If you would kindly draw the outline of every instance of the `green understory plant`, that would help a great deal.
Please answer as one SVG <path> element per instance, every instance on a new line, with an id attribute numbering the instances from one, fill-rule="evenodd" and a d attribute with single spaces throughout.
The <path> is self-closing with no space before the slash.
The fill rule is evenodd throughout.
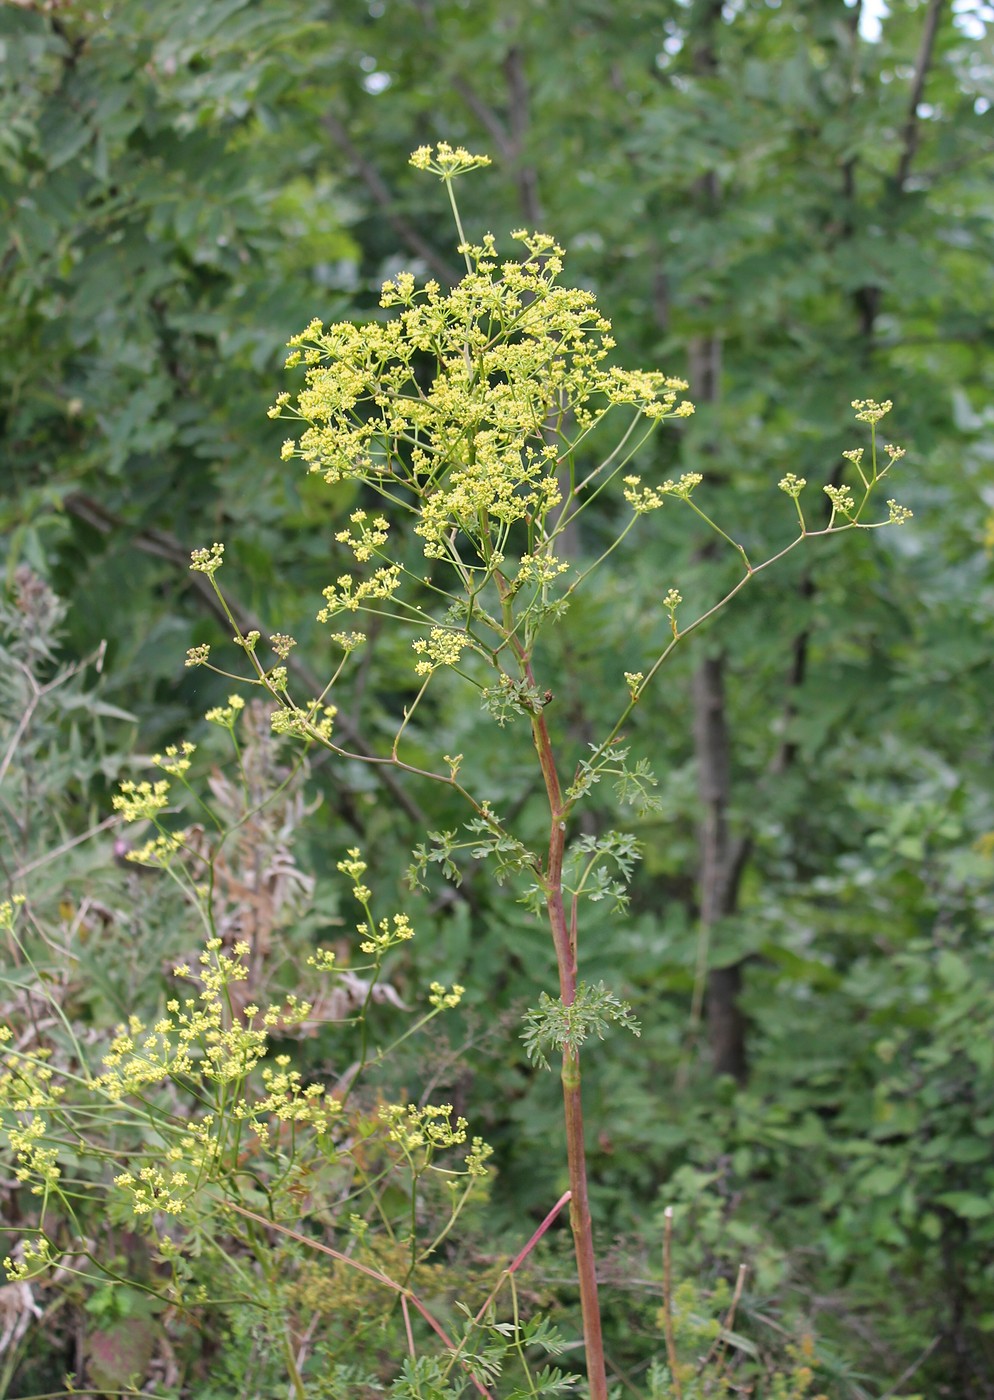
<path id="1" fill-rule="evenodd" d="M 296 695 L 287 661 L 297 642 L 290 633 L 241 630 L 217 581 L 225 545 L 195 550 L 191 567 L 208 578 L 247 664 L 247 676 L 215 664 L 206 645 L 188 652 L 187 665 L 208 667 L 269 697 L 271 730 L 300 746 L 443 786 L 467 807 L 463 830 L 431 831 L 413 853 L 411 885 L 427 889 L 431 866 L 458 883 L 467 861 L 488 861 L 496 883 L 514 882 L 524 903 L 548 919 L 559 986 L 539 989 L 522 1037 L 534 1064 L 560 1063 L 570 1210 L 590 1400 L 607 1400 L 608 1390 L 587 1172 L 581 1074 L 584 1045 L 618 1027 L 640 1029 L 618 989 L 580 977 L 581 907 L 607 899 L 622 913 L 639 846 L 624 831 L 589 831 L 581 822 L 584 800 L 598 784 L 611 783 L 620 805 L 651 812 L 656 781 L 647 758 L 633 755 L 624 727 L 674 650 L 762 572 L 810 539 L 905 522 L 910 513 L 891 498 L 884 518 L 870 518 L 871 499 L 904 450 L 877 444 L 877 426 L 891 403 L 854 400 L 857 420 L 870 426 L 870 445 L 846 453 L 855 484 L 827 486 L 827 520 L 803 505 L 804 479 L 788 471 L 778 483 L 796 513 L 797 531 L 774 555 L 758 561 L 699 504 L 700 474 L 654 481 L 650 440 L 662 422 L 692 414 L 682 379 L 613 365 L 611 327 L 588 291 L 562 285 L 563 250 L 547 235 L 517 229 L 518 260 L 502 260 L 491 234 L 472 244 L 462 227 L 453 181 L 488 161 L 442 143 L 415 151 L 411 164 L 443 181 L 451 206 L 466 274 L 449 292 L 404 272 L 383 285 L 384 318 L 362 326 L 313 322 L 290 342 L 289 368 L 304 367 L 303 386 L 279 395 L 271 414 L 297 423 L 282 452 L 333 486 L 351 482 L 359 501 L 335 539 L 356 562 L 327 585 L 319 617 L 340 657 L 320 695 Z M 259 1265 L 273 1228 L 302 1248 L 320 1248 L 285 1223 L 310 1208 L 304 1180 L 318 1162 L 340 1164 L 351 1083 L 329 1090 L 299 1082 L 288 1060 L 263 1067 L 271 1029 L 305 1022 L 313 1009 L 298 1002 L 264 1012 L 231 992 L 248 972 L 244 945 L 223 946 L 212 926 L 210 878 L 190 874 L 191 832 L 166 820 L 176 785 L 186 786 L 190 749 L 180 745 L 157 760 L 162 777 L 125 785 L 117 803 L 125 819 L 152 822 L 156 834 L 136 855 L 188 882 L 191 903 L 207 912 L 198 996 L 173 1001 L 161 1026 L 123 1027 L 102 1073 L 77 1087 L 115 1107 L 181 1083 L 200 1103 L 196 1130 L 183 1119 L 155 1148 L 173 1154 L 179 1183 L 163 1176 L 160 1160 L 128 1164 L 116 1182 L 138 1213 L 165 1212 L 195 1193 L 205 1235 L 215 1214 L 242 1230 Z M 615 722 L 585 746 L 555 722 L 558 676 L 549 673 L 545 642 L 596 569 L 659 508 L 681 509 L 727 549 L 742 570 L 734 583 L 686 617 L 677 579 L 664 578 L 645 611 L 659 642 L 646 671 L 620 671 Z M 459 1342 L 421 1313 L 446 1346 L 443 1360 L 416 1353 L 408 1310 L 423 1307 L 410 1283 L 463 1208 L 456 1204 L 425 1250 L 412 1215 L 407 1272 L 368 1265 L 402 1300 L 409 1354 L 395 1393 L 447 1396 L 494 1386 L 509 1351 L 517 1350 L 528 1395 L 555 1393 L 565 1378 L 529 1370 L 524 1351 L 560 1345 L 552 1334 L 526 1335 L 517 1322 L 502 1334 L 485 1304 Z M 497 727 L 527 726 L 545 808 L 545 840 L 540 846 L 462 779 L 463 754 L 424 755 L 423 725 L 433 687 L 460 685 Z M 358 752 L 339 732 L 335 687 L 358 662 L 368 633 L 350 627 L 360 616 L 410 639 L 411 690 L 390 740 Z M 379 1108 L 384 1160 L 372 1185 L 406 1167 L 415 1177 L 437 1146 L 455 1149 L 465 1126 L 397 1103 Z M 16 1111 L 28 1119 L 15 1144 L 23 1170 L 45 1193 L 59 1190 L 57 1153 L 31 1125 L 57 1109 L 44 1060 L 20 1058 L 13 1071 L 32 1086 Z M 374 918 L 362 854 L 351 849 L 339 865 L 362 911 L 360 947 L 372 960 L 371 989 L 384 960 L 413 930 L 406 912 Z M 591 561 L 575 549 L 587 510 L 613 490 L 624 500 L 624 520 Z M 652 1393 L 679 1397 L 725 1393 L 683 1375 L 669 1334 L 669 1377 L 657 1367 Z M 273 1120 L 305 1129 L 309 1152 L 285 1151 Z M 252 1143 L 252 1179 L 267 1182 L 260 1198 L 239 1185 L 245 1143 Z M 242 696 L 210 716 L 236 736 Z M 430 1016 L 455 1004 L 459 989 L 432 986 Z M 185 1251 L 160 1235 L 159 1254 L 180 1272 Z M 482 1143 L 465 1160 L 470 1185 L 484 1171 Z M 14 1271 L 47 1261 L 42 1235 Z M 371 1054 L 361 1013 L 359 1068 Z M 333 961 L 316 955 L 316 970 L 333 974 Z M 156 1100 L 155 1131 L 161 1133 L 164 1100 Z M 806 1393 L 806 1375 L 782 1395 Z"/>
<path id="2" fill-rule="evenodd" d="M 309 959 L 315 1002 L 290 994 L 261 1005 L 251 995 L 259 938 L 230 935 L 230 889 L 252 877 L 232 852 L 259 811 L 251 804 L 225 827 L 217 810 L 226 787 L 215 771 L 209 805 L 188 778 L 195 748 L 186 742 L 157 757 L 158 765 L 192 799 L 182 815 L 204 817 L 216 828 L 210 840 L 196 824 L 177 827 L 165 811 L 163 784 L 124 783 L 116 804 L 126 820 L 149 820 L 156 833 L 129 853 L 137 867 L 158 868 L 178 886 L 207 933 L 197 959 L 173 965 L 165 1002 L 155 1020 L 133 1013 L 93 1051 L 51 990 L 29 947 L 36 922 L 23 897 L 0 902 L 0 931 L 18 964 L 2 981 L 7 1006 L 26 991 L 36 1003 L 34 1017 L 11 1016 L 0 1030 L 0 1118 L 14 1186 L 30 1201 L 5 1262 L 8 1285 L 27 1321 L 41 1315 L 35 1287 L 89 1290 L 88 1311 L 106 1319 L 91 1331 L 86 1375 L 105 1389 L 139 1378 L 155 1344 L 166 1339 L 162 1314 L 211 1315 L 215 1327 L 252 1325 L 277 1359 L 277 1375 L 294 1395 L 305 1395 L 320 1363 L 357 1350 L 397 1300 L 412 1347 L 410 1386 L 397 1376 L 394 1394 L 416 1394 L 430 1359 L 414 1357 L 412 1322 L 419 1319 L 446 1347 L 438 1376 L 455 1371 L 478 1393 L 489 1394 L 481 1378 L 520 1366 L 526 1378 L 537 1347 L 552 1355 L 559 1346 L 554 1332 L 535 1323 L 500 1331 L 495 1310 L 499 1295 L 515 1289 L 515 1274 L 568 1201 L 565 1195 L 506 1269 L 483 1271 L 476 1285 L 487 1294 L 453 1333 L 424 1300 L 452 1287 L 440 1249 L 485 1179 L 490 1150 L 448 1105 L 392 1100 L 361 1083 L 365 1069 L 380 1069 L 394 1050 L 458 1004 L 463 988 L 435 983 L 392 1044 L 371 1041 L 372 1008 L 384 1000 L 406 1011 L 384 975 L 385 959 L 414 934 L 406 914 L 375 918 L 359 852 L 352 848 L 339 866 L 364 917 L 357 926 L 361 959 L 340 967 L 334 950 L 320 947 Z M 323 1027 L 350 1031 L 352 1062 L 333 1082 L 305 1081 L 289 1047 Z M 236 698 L 210 714 L 232 739 L 247 798 L 253 767 L 251 735 L 239 727 L 244 708 Z M 149 1238 L 151 1273 L 108 1251 L 107 1226 Z M 292 1227 L 304 1216 L 336 1230 L 338 1247 Z M 270 809 L 299 775 L 298 762 L 264 801 Z M 322 1395 L 353 1395 L 348 1384 L 322 1380 Z M 352 1313 L 344 1342 L 339 1319 Z M 271 901 L 257 888 L 256 910 Z"/>

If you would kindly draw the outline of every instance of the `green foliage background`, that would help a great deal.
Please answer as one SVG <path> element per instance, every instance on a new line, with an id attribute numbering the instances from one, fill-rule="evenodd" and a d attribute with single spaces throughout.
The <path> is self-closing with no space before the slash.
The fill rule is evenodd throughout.
<path id="1" fill-rule="evenodd" d="M 42 676 L 107 644 L 100 663 L 38 710 L 0 789 L 3 876 L 14 894 L 28 865 L 103 821 L 124 759 L 190 734 L 227 689 L 181 664 L 185 648 L 227 636 L 186 565 L 191 547 L 226 540 L 226 585 L 245 617 L 295 632 L 305 666 L 322 676 L 329 658 L 310 603 L 347 562 L 333 535 L 356 498 L 350 483 L 328 488 L 279 461 L 280 428 L 265 413 L 284 381 L 282 345 L 309 321 L 373 317 L 382 279 L 404 267 L 449 282 L 460 275 L 436 189 L 406 166 L 413 147 L 442 138 L 492 153 L 494 165 L 460 190 L 469 237 L 526 225 L 556 234 L 572 279 L 595 290 L 628 364 L 691 377 L 696 417 L 654 443 L 651 471 L 704 471 L 716 517 L 760 556 L 783 542 L 768 490 L 785 471 L 832 482 L 856 397 L 893 398 L 890 434 L 908 449 L 900 498 L 916 511 L 905 531 L 833 541 L 795 557 L 675 660 L 629 737 L 659 773 L 662 809 L 639 827 L 645 853 L 629 916 L 604 913 L 588 927 L 586 977 L 608 979 L 634 1001 L 643 1039 L 614 1038 L 586 1079 L 598 1228 L 628 1258 L 655 1255 L 663 1207 L 676 1205 L 678 1267 L 706 1287 L 751 1265 L 740 1325 L 775 1350 L 778 1330 L 814 1329 L 828 1395 L 994 1396 L 994 969 L 994 802 L 991 726 L 994 307 L 994 10 L 982 3 L 906 0 L 878 21 L 871 5 L 653 0 L 638 4 L 271 0 L 110 0 L 106 3 L 8 3 L 0 9 L 0 518 L 8 595 L 28 568 L 66 602 L 59 652 L 25 657 L 21 612 L 8 600 L 1 746 L 6 753 L 32 696 L 17 659 Z M 514 1250 L 565 1184 L 554 1154 L 555 1084 L 528 1070 L 518 1036 L 521 1011 L 553 975 L 545 929 L 471 869 L 459 893 L 421 906 L 426 933 L 392 971 L 401 990 L 435 979 L 468 987 L 438 1072 L 498 1153 L 485 1230 Z M 660 514 L 573 615 L 546 664 L 557 685 L 553 720 L 579 753 L 668 624 L 654 603 L 673 585 L 703 601 L 719 592 L 724 568 Z M 749 1065 L 746 1083 L 712 1075 L 703 1022 L 690 1020 L 700 953 L 699 822 L 691 677 L 702 656 L 722 655 L 732 762 L 726 817 L 746 860 L 736 909 L 711 928 L 710 966 L 739 969 Z M 87 899 L 109 911 L 74 967 L 74 1015 L 96 1029 L 159 991 L 151 966 L 172 955 L 164 896 L 116 864 L 108 828 L 38 870 L 40 909 L 69 926 Z M 291 960 L 338 910 L 340 852 L 360 840 L 383 886 L 398 889 L 413 844 L 460 818 L 414 782 L 386 794 L 367 771 L 320 766 L 311 781 L 323 804 L 297 835 L 298 858 L 318 880 L 317 910 L 288 936 Z M 529 829 L 525 732 L 510 743 L 453 688 L 421 722 L 431 752 L 464 752 L 474 778 Z M 343 711 L 370 743 L 387 731 L 412 689 L 407 645 L 383 636 Z M 12 1397 L 54 1386 L 71 1366 L 68 1322 L 48 1328 L 52 1356 L 6 1376 Z M 623 1373 L 645 1324 L 617 1266 L 610 1347 Z M 67 1306 L 93 1319 L 105 1305 L 79 1291 Z M 255 1343 L 229 1337 L 233 1367 Z M 596 550 L 597 523 L 574 546 Z"/>

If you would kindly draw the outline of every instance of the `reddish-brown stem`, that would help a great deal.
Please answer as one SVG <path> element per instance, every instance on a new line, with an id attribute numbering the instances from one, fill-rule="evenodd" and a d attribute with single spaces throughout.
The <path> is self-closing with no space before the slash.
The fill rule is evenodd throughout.
<path id="1" fill-rule="evenodd" d="M 559 1214 L 562 1208 L 570 1199 L 571 1195 L 570 1191 L 566 1191 L 547 1214 L 527 1243 L 519 1252 L 509 1266 L 501 1275 L 475 1316 L 475 1321 L 478 1325 L 486 1314 L 507 1277 L 515 1273 L 550 1227 Z"/>
<path id="2" fill-rule="evenodd" d="M 477 1325 L 483 1320 L 506 1279 L 515 1273 L 550 1227 L 559 1214 L 562 1208 L 570 1199 L 570 1192 L 566 1191 L 547 1214 L 526 1244 L 518 1253 L 506 1270 L 504 1270 L 476 1314 L 474 1320 Z M 453 1360 L 460 1359 L 461 1350 L 468 1339 L 468 1332 L 453 1354 Z"/>
<path id="3" fill-rule="evenodd" d="M 416 1354 L 410 1315 L 406 1295 L 400 1294 L 401 1304 L 409 1355 L 414 1358 Z"/>
<path id="4" fill-rule="evenodd" d="M 607 1400 L 607 1384 L 587 1176 L 581 1092 L 580 1050 L 568 1044 L 563 1049 L 562 1072 L 565 1129 L 570 1189 L 570 1218 L 578 1276 L 590 1400 Z M 532 713 L 533 738 L 550 808 L 550 833 L 548 859 L 544 877 L 545 897 L 557 962 L 562 1004 L 568 1008 L 575 1002 L 577 987 L 576 928 L 568 919 L 564 905 L 562 880 L 567 820 L 571 804 L 564 800 L 544 710 L 539 705 Z M 505 581 L 498 571 L 494 575 L 501 601 L 503 618 L 511 648 L 530 687 L 536 688 L 529 654 L 514 635 L 510 596 Z"/>
<path id="5" fill-rule="evenodd" d="M 567 1046 L 564 1050 L 562 1076 L 569 1175 L 571 1190 L 570 1220 L 573 1233 L 582 1315 L 590 1400 L 607 1400 L 607 1386 L 591 1216 L 587 1183 L 585 1146 L 582 1110 L 579 1051 Z"/>
<path id="6" fill-rule="evenodd" d="M 567 1190 L 559 1199 L 536 1229 L 526 1244 L 515 1257 L 505 1272 L 509 1275 L 515 1273 L 553 1223 L 564 1205 L 570 1200 L 571 1193 Z M 482 1313 L 477 1316 L 478 1321 Z"/>
<path id="7" fill-rule="evenodd" d="M 578 1275 L 590 1400 L 607 1400 L 607 1385 L 587 1177 L 579 1049 L 567 1044 L 563 1049 L 562 1074 L 566 1141 L 571 1198 L 570 1216 Z M 564 804 L 545 716 L 540 710 L 532 719 L 534 741 L 547 792 L 551 815 L 548 863 L 545 874 L 546 902 L 558 965 L 561 1000 L 566 1007 L 574 1003 L 577 987 L 576 947 L 564 906 L 562 880 L 568 806 Z"/>

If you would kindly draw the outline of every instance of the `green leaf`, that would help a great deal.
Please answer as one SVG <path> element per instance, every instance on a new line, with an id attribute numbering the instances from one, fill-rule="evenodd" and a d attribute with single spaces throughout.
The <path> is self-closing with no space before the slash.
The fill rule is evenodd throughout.
<path id="1" fill-rule="evenodd" d="M 971 1220 L 987 1219 L 994 1214 L 994 1195 L 986 1197 L 965 1191 L 952 1191 L 940 1194 L 936 1198 L 937 1203 L 946 1207 L 964 1219 Z"/>

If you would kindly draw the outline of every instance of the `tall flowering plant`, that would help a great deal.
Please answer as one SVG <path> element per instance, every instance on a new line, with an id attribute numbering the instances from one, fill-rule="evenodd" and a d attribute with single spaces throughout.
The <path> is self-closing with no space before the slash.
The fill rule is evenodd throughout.
<path id="1" fill-rule="evenodd" d="M 758 562 L 705 512 L 699 473 L 649 481 L 634 467 L 647 439 L 664 424 L 693 414 L 682 378 L 617 366 L 610 324 L 590 292 L 562 283 L 564 250 L 545 234 L 516 229 L 517 259 L 502 259 L 491 234 L 474 244 L 465 237 L 454 189 L 457 178 L 487 165 L 489 159 L 443 143 L 414 152 L 411 164 L 442 182 L 451 205 L 466 273 L 450 290 L 403 272 L 382 286 L 384 318 L 364 325 L 313 322 L 291 340 L 287 366 L 304 368 L 303 388 L 279 394 L 270 414 L 295 424 L 281 452 L 330 484 L 356 482 L 361 501 L 335 536 L 355 562 L 326 585 L 317 619 L 328 626 L 339 659 L 320 695 L 296 695 L 287 661 L 297 642 L 289 632 L 243 632 L 216 579 L 225 555 L 221 542 L 194 552 L 192 567 L 209 578 L 249 665 L 245 680 L 269 697 L 272 730 L 347 759 L 411 774 L 446 787 L 466 805 L 466 832 L 434 832 L 415 850 L 411 877 L 421 883 L 431 862 L 458 878 L 457 852 L 491 862 L 496 880 L 519 876 L 547 920 L 558 971 L 558 987 L 539 989 L 522 1036 L 533 1062 L 560 1066 L 571 1220 L 592 1400 L 608 1397 L 593 1227 L 588 1191 L 581 1075 L 585 1044 L 617 1026 L 639 1034 L 631 1009 L 613 988 L 581 978 L 582 905 L 610 894 L 620 904 L 639 852 L 636 840 L 615 830 L 595 836 L 578 831 L 577 812 L 595 784 L 612 781 L 620 802 L 650 810 L 655 782 L 646 758 L 632 759 L 622 729 L 675 647 L 763 571 L 810 538 L 906 521 L 910 513 L 891 499 L 881 518 L 871 518 L 871 501 L 903 450 L 877 444 L 877 426 L 891 403 L 855 400 L 856 418 L 870 427 L 870 446 L 847 453 L 855 484 L 827 486 L 829 514 L 813 529 L 803 507 L 805 480 L 789 472 L 778 483 L 796 513 L 797 533 L 776 555 Z M 662 579 L 657 604 L 663 641 L 646 671 L 619 674 L 617 718 L 582 755 L 554 741 L 546 716 L 558 679 L 545 673 L 536 647 L 596 571 L 651 511 L 678 509 L 696 516 L 739 560 L 742 572 L 721 600 L 688 619 L 676 580 Z M 454 673 L 497 724 L 527 723 L 547 808 L 547 836 L 537 850 L 462 775 L 463 755 L 442 754 L 427 768 L 409 737 L 409 725 L 441 671 Z M 338 723 L 336 687 L 366 640 L 365 618 L 409 635 L 413 695 L 388 742 L 358 752 Z M 251 1121 L 260 1140 L 273 1105 L 301 1102 L 298 1120 L 325 1133 L 341 1105 L 289 1081 L 284 1068 L 271 1073 Z M 413 932 L 407 915 L 374 921 L 357 850 L 338 867 L 352 879 L 366 918 L 359 928 L 362 949 L 376 962 Z M 574 559 L 568 546 L 577 519 L 612 491 L 627 506 L 616 534 L 593 560 Z M 151 784 L 130 784 L 118 801 L 125 818 L 159 821 L 172 779 L 183 777 L 189 754 L 176 750 L 159 763 L 166 776 Z M 230 1029 L 215 987 L 221 1062 L 244 1076 L 265 1050 L 255 1030 Z M 397 1107 L 387 1126 L 403 1152 L 411 1131 L 421 1152 L 439 1131 L 432 1118 L 410 1125 Z M 163 827 L 141 855 L 167 864 L 183 840 Z M 178 1006 L 162 1037 L 178 1036 L 179 1054 L 190 1018 Z M 463 989 L 435 986 L 431 1014 L 453 1005 Z M 113 1053 L 130 1066 L 136 1032 L 124 1028 Z M 484 1172 L 485 1150 L 474 1145 L 464 1167 L 471 1179 Z M 119 1178 L 122 1189 L 149 1195 L 148 1181 L 128 1170 Z M 188 652 L 187 665 L 214 667 L 208 646 Z M 235 732 L 238 697 L 214 717 Z M 413 531 L 421 546 L 417 564 L 398 542 Z M 208 967 L 220 957 L 218 944 L 208 943 Z M 40 1170 L 55 1170 L 32 1149 Z"/>
<path id="2" fill-rule="evenodd" d="M 340 754 L 417 773 L 455 789 L 468 805 L 473 854 L 495 859 L 498 875 L 526 871 L 547 914 L 559 975 L 558 996 L 545 991 L 526 1020 L 525 1043 L 536 1061 L 553 1051 L 560 1059 L 574 1239 L 592 1398 L 603 1400 L 606 1390 L 593 1235 L 587 1185 L 581 1086 L 582 1045 L 614 1022 L 638 1031 L 629 1007 L 611 990 L 580 979 L 578 904 L 600 888 L 592 872 L 610 865 L 626 880 L 638 855 L 636 843 L 613 832 L 599 839 L 574 835 L 575 809 L 601 777 L 612 777 L 622 800 L 650 807 L 653 779 L 644 761 L 630 762 L 621 729 L 672 649 L 749 581 L 808 537 L 903 523 L 911 513 L 891 499 L 884 519 L 869 519 L 870 499 L 903 450 L 889 445 L 879 452 L 875 428 L 892 404 L 857 399 L 856 418 L 870 426 L 871 446 L 848 453 L 858 484 L 828 487 L 829 521 L 812 530 L 801 507 L 805 480 L 789 472 L 778 484 L 797 509 L 798 534 L 777 556 L 757 563 L 708 516 L 697 500 L 700 474 L 647 483 L 629 465 L 660 424 L 693 414 L 684 380 L 663 373 L 622 369 L 611 363 L 612 329 L 590 292 L 562 284 L 563 250 L 550 236 L 519 229 L 511 234 L 523 251 L 517 260 L 501 260 L 492 235 L 475 244 L 465 237 L 454 190 L 456 177 L 489 164 L 488 158 L 442 144 L 416 150 L 410 163 L 443 182 L 455 219 L 466 275 L 448 292 L 403 273 L 383 285 L 381 305 L 397 313 L 391 320 L 362 326 L 313 322 L 290 342 L 289 366 L 304 365 L 307 382 L 296 398 L 284 391 L 271 411 L 300 425 L 282 451 L 331 483 L 355 479 L 383 504 L 378 512 L 357 508 L 336 538 L 350 549 L 358 567 L 327 585 L 320 622 L 374 614 L 412 631 L 413 670 L 421 683 L 387 751 L 372 757 L 351 753 L 335 734 L 334 682 L 364 637 L 361 631 L 335 632 L 343 661 L 323 695 L 302 703 L 290 695 L 284 666 L 266 667 L 256 656 L 254 639 L 242 639 L 254 660 L 255 678 L 277 701 L 272 725 Z M 620 676 L 618 720 L 586 756 L 566 767 L 552 740 L 544 711 L 554 695 L 553 682 L 536 669 L 536 642 L 563 616 L 576 592 L 647 514 L 668 505 L 689 509 L 739 554 L 743 573 L 728 595 L 702 616 L 684 622 L 678 588 L 662 589 L 658 606 L 669 622 L 667 642 L 647 672 Z M 518 715 L 529 723 L 548 805 L 548 845 L 541 851 L 528 850 L 483 797 L 460 783 L 460 756 L 444 756 L 439 770 L 428 772 L 405 757 L 404 732 L 438 670 L 456 671 L 500 724 Z M 581 565 L 564 556 L 565 531 L 603 494 L 619 487 L 630 517 L 599 558 Z M 391 550 L 391 531 L 406 518 L 423 542 L 424 570 L 400 563 Z M 618 424 L 611 450 L 594 463 L 587 460 L 593 434 L 607 421 Z M 419 847 L 414 871 L 451 854 L 452 839 L 436 834 L 433 848 Z M 193 567 L 214 576 L 222 555 L 219 544 L 195 557 Z M 291 640 L 272 641 L 278 654 Z"/>

